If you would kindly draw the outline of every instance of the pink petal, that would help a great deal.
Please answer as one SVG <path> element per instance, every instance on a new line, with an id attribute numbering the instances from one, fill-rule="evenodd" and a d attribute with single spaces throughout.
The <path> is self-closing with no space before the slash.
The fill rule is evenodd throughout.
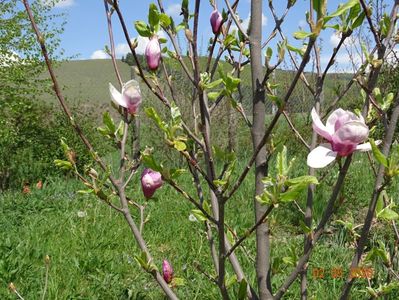
<path id="1" fill-rule="evenodd" d="M 314 107 L 311 112 L 311 115 L 313 122 L 312 126 L 315 131 L 320 135 L 329 141 L 333 140 L 332 139 L 331 135 L 325 125 L 321 122 L 320 118 L 315 109 Z"/>
<path id="2" fill-rule="evenodd" d="M 333 143 L 345 143 L 358 144 L 366 140 L 368 136 L 369 132 L 368 128 L 363 122 L 359 121 L 350 121 L 348 122 L 347 122 L 338 129 L 333 136 Z"/>
<path id="3" fill-rule="evenodd" d="M 137 81 L 135 80 L 131 80 L 127 82 L 123 86 L 122 90 L 122 94 L 126 103 L 127 103 L 127 107 L 130 114 L 135 114 L 137 111 L 140 105 L 142 100 L 141 97 L 141 93 L 139 85 Z"/>
<path id="4" fill-rule="evenodd" d="M 308 155 L 307 160 L 307 165 L 312 168 L 322 168 L 326 166 L 332 162 L 336 159 L 337 153 L 331 150 L 331 148 L 330 144 L 325 143 L 312 150 Z"/>
<path id="5" fill-rule="evenodd" d="M 125 108 L 127 108 L 127 104 L 124 98 L 120 92 L 116 90 L 114 86 L 110 83 L 109 84 L 109 89 L 111 97 L 114 103 L 121 106 Z"/>
<path id="6" fill-rule="evenodd" d="M 221 14 L 215 9 L 211 14 L 210 18 L 210 22 L 212 29 L 213 33 L 215 34 L 219 33 L 222 23 L 223 19 Z"/>
<path id="7" fill-rule="evenodd" d="M 330 114 L 326 121 L 326 127 L 328 131 L 331 135 L 335 132 L 336 128 L 335 126 L 338 119 L 339 119 L 347 114 L 347 112 L 340 108 L 338 109 L 337 109 Z"/>
<path id="8" fill-rule="evenodd" d="M 146 47 L 145 54 L 148 66 L 153 71 L 157 69 L 160 63 L 161 53 L 160 45 L 159 44 L 158 38 L 157 36 L 153 36 L 150 40 Z"/>

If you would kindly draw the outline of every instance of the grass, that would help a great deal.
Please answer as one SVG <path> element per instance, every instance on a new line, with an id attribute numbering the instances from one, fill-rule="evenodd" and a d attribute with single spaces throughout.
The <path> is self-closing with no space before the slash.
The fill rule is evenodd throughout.
<path id="1" fill-rule="evenodd" d="M 0 199 L 0 241 L 0 299 L 15 299 L 6 287 L 12 281 L 25 299 L 40 299 L 43 290 L 45 269 L 44 256 L 48 254 L 51 258 L 48 284 L 47 299 L 162 299 L 162 294 L 151 278 L 140 269 L 133 258 L 139 252 L 123 219 L 105 205 L 90 196 L 75 192 L 83 187 L 72 178 L 66 180 L 55 179 L 47 182 L 42 190 L 34 190 L 28 196 L 16 191 L 3 194 Z M 163 259 L 168 259 L 173 265 L 176 275 L 185 280 L 185 285 L 176 290 L 181 299 L 219 299 L 218 289 L 193 266 L 199 261 L 202 268 L 213 275 L 212 265 L 208 255 L 208 244 L 201 224 L 188 219 L 192 207 L 169 186 L 165 186 L 157 192 L 157 201 L 149 201 L 146 211 L 149 220 L 144 229 L 144 235 L 158 267 L 160 267 Z M 330 273 L 332 268 L 340 267 L 346 275 L 353 251 L 345 240 L 339 238 L 340 226 L 330 225 L 329 232 L 316 248 L 310 262 L 310 272 L 317 267 L 325 270 L 324 279 L 309 278 L 310 299 L 336 299 L 343 282 L 342 278 L 332 279 Z M 301 255 L 303 236 L 298 226 L 299 214 L 294 204 L 280 206 L 270 218 L 273 250 L 273 287 L 277 288 L 292 268 L 292 260 Z M 337 214 L 337 218 L 347 218 L 350 211 L 361 214 L 369 198 L 373 180 L 371 173 L 364 173 L 364 155 L 356 155 L 342 196 L 346 199 Z M 253 222 L 252 201 L 252 172 L 248 179 L 228 205 L 227 220 L 240 237 Z M 332 168 L 318 189 L 315 201 L 315 219 L 319 219 L 330 192 L 336 169 Z M 255 279 L 253 263 L 255 238 L 251 236 L 244 244 L 249 256 L 240 248 L 237 253 L 252 284 Z M 353 299 L 365 299 L 366 279 L 360 279 L 354 290 Z M 131 184 L 130 196 L 143 202 L 137 176 Z M 285 299 L 297 299 L 299 284 L 295 283 L 287 293 Z M 182 176 L 180 182 L 190 193 L 194 193 L 190 178 Z M 307 171 L 302 162 L 298 162 L 295 169 L 300 174 Z M 373 237 L 382 233 L 375 229 L 372 233 Z M 298 202 L 303 207 L 304 200 L 303 196 Z M 381 228 L 385 235 L 390 230 Z M 138 218 L 137 213 L 132 209 L 134 217 Z M 79 216 L 83 211 L 86 216 Z M 227 273 L 232 276 L 230 268 Z"/>

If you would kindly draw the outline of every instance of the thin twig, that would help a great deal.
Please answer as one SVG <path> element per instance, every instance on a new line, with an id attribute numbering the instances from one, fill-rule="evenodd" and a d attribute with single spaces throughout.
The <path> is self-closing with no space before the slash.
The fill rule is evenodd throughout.
<path id="1" fill-rule="evenodd" d="M 309 151 L 310 147 L 301 135 L 298 130 L 297 130 L 292 122 L 289 117 L 286 111 L 283 111 L 283 114 L 287 122 L 292 130 L 305 147 L 306 147 Z"/>

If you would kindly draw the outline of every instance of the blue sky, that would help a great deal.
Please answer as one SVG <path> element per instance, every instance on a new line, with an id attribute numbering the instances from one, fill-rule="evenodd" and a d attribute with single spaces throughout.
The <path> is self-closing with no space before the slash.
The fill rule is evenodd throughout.
<path id="1" fill-rule="evenodd" d="M 54 8 L 55 12 L 65 12 L 67 16 L 67 22 L 62 39 L 61 47 L 65 50 L 65 55 L 68 57 L 77 55 L 77 59 L 89 59 L 108 58 L 102 50 L 108 42 L 107 26 L 103 1 L 99 0 L 63 0 Z M 136 20 L 147 20 L 148 5 L 155 1 L 141 0 L 120 0 L 120 6 L 132 38 L 138 37 L 133 24 Z M 301 42 L 294 39 L 291 34 L 301 27 L 308 31 L 308 26 L 305 21 L 305 13 L 308 9 L 309 0 L 298 0 L 294 7 L 289 13 L 283 26 L 290 44 L 300 46 Z M 208 0 L 201 0 L 200 36 L 199 43 L 203 54 L 206 50 L 208 40 L 212 35 L 209 23 L 209 16 L 212 9 Z M 322 63 L 326 63 L 329 55 L 339 39 L 332 30 L 328 30 L 321 35 L 322 47 Z M 118 57 L 120 57 L 128 52 L 128 47 L 121 30 L 116 14 L 113 19 L 115 43 Z M 180 0 L 163 0 L 166 11 L 174 18 L 176 24 L 180 22 Z M 268 0 L 264 2 L 263 34 L 264 40 L 272 30 L 274 23 L 267 4 Z M 238 13 L 245 23 L 249 20 L 250 0 L 241 0 Z M 343 49 L 337 60 L 343 68 L 350 67 L 348 53 Z M 273 1 L 279 16 L 284 10 L 286 5 L 285 1 Z M 346 1 L 329 1 L 328 11 L 332 12 L 337 8 L 338 4 Z M 138 52 L 144 51 L 146 41 L 141 37 Z M 217 4 L 220 10 L 225 7 L 223 0 L 216 0 Z M 348 43 L 348 48 L 353 48 L 357 43 Z M 190 0 L 191 6 L 194 1 Z"/>

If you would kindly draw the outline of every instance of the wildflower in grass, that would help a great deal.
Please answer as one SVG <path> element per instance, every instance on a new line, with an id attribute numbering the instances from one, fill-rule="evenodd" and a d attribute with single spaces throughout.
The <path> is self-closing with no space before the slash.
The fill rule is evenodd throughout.
<path id="1" fill-rule="evenodd" d="M 160 63 L 161 53 L 159 42 L 157 35 L 155 35 L 151 37 L 149 42 L 146 47 L 145 52 L 146 59 L 148 67 L 152 70 L 155 71 L 158 67 Z"/>
<path id="2" fill-rule="evenodd" d="M 173 278 L 173 269 L 169 262 L 167 260 L 163 260 L 162 269 L 163 273 L 163 277 L 164 279 L 168 284 L 172 282 Z"/>
<path id="3" fill-rule="evenodd" d="M 156 190 L 162 186 L 163 182 L 162 177 L 160 173 L 152 170 L 153 169 L 145 168 L 141 176 L 141 183 L 143 192 L 145 197 L 147 198 L 151 198 L 154 194 Z"/>
<path id="4" fill-rule="evenodd" d="M 216 8 L 211 14 L 210 17 L 210 22 L 212 29 L 212 30 L 214 34 L 218 34 L 221 28 L 223 19 L 222 16 Z"/>
<path id="5" fill-rule="evenodd" d="M 130 80 L 123 85 L 121 94 L 110 82 L 109 85 L 109 89 L 112 100 L 117 104 L 127 109 L 130 114 L 136 114 L 142 101 L 140 88 L 138 82 L 135 80 Z"/>
<path id="6" fill-rule="evenodd" d="M 369 130 L 362 116 L 358 116 L 351 112 L 342 109 L 338 109 L 331 113 L 326 122 L 326 125 L 323 124 L 315 109 L 313 107 L 311 114 L 313 122 L 313 129 L 320 135 L 325 138 L 328 142 L 320 145 L 310 152 L 307 158 L 307 165 L 313 168 L 323 168 L 335 160 L 338 156 L 342 157 L 347 156 L 355 151 L 368 151 L 372 149 L 370 143 L 362 143 L 368 138 Z"/>

